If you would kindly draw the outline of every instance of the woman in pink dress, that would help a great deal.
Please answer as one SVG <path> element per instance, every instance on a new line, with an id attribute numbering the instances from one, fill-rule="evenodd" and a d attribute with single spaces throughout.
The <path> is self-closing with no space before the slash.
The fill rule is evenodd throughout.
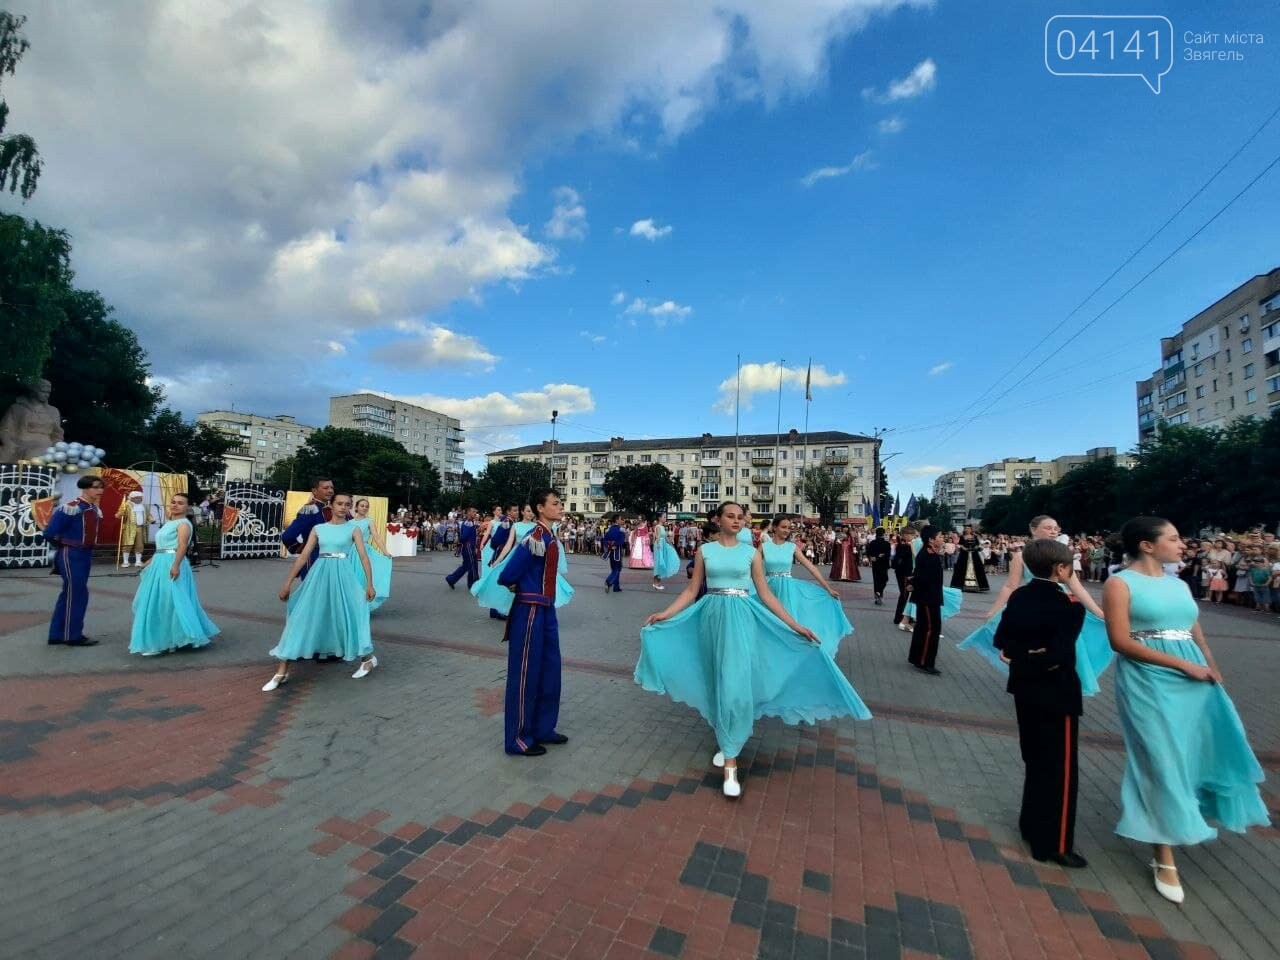
<path id="1" fill-rule="evenodd" d="M 633 569 L 653 569 L 653 558 L 650 540 L 650 529 L 646 520 L 641 520 L 639 524 L 633 531 L 631 535 L 631 545 L 628 566 Z"/>

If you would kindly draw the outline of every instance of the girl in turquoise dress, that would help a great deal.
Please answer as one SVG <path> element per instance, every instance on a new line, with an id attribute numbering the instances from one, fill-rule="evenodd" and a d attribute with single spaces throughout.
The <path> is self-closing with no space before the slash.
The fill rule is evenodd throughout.
<path id="1" fill-rule="evenodd" d="M 674 575 L 680 570 L 681 564 L 680 558 L 674 547 L 670 542 L 665 524 L 666 516 L 658 516 L 652 527 L 652 549 L 654 568 L 653 586 L 657 591 L 666 589 L 661 581 Z"/>
<path id="2" fill-rule="evenodd" d="M 494 551 L 492 543 L 493 534 L 497 526 L 504 519 L 504 512 L 500 506 L 495 506 L 489 519 L 485 524 L 482 533 L 483 540 L 480 552 L 480 568 L 482 572 L 487 568 L 493 558 Z"/>
<path id="3" fill-rule="evenodd" d="M 356 501 L 354 517 L 351 522 L 353 526 L 359 527 L 363 536 L 369 563 L 372 571 L 375 590 L 375 598 L 369 606 L 370 612 L 376 611 L 390 596 L 393 562 L 391 557 L 387 555 L 385 545 L 380 534 L 373 527 L 372 520 L 369 516 L 370 505 L 367 499 L 361 498 Z M 354 550 L 347 556 L 362 588 L 366 585 L 364 581 L 364 568 L 358 554 Z"/>
<path id="4" fill-rule="evenodd" d="M 1064 586 L 1086 609 L 1085 623 L 1076 642 L 1076 667 L 1084 696 L 1094 696 L 1099 690 L 1098 679 L 1111 663 L 1114 657 L 1102 610 L 1082 584 L 1079 577 L 1074 575 Z M 957 645 L 961 650 L 972 650 L 985 658 L 1000 671 L 1008 673 L 1008 665 L 992 644 L 1004 607 L 1013 591 L 1031 581 L 1032 576 L 1025 566 L 1020 553 L 1014 553 L 1005 583 L 993 602 L 988 620 Z M 1029 530 L 1033 538 L 1058 538 L 1061 532 L 1058 523 L 1052 517 L 1041 515 L 1032 519 Z"/>
<path id="5" fill-rule="evenodd" d="M 771 590 L 787 611 L 797 621 L 812 630 L 818 637 L 824 652 L 834 658 L 842 639 L 855 631 L 840 602 L 840 592 L 829 583 L 818 569 L 791 540 L 792 520 L 787 514 L 773 518 L 769 533 L 760 546 L 766 579 Z M 814 578 L 817 584 L 792 577 L 793 563 L 797 560 Z"/>
<path id="6" fill-rule="evenodd" d="M 1109 639 L 1117 654 L 1116 699 L 1127 755 L 1121 790 L 1122 809 L 1117 834 L 1155 847 L 1151 865 L 1157 892 L 1174 903 L 1184 900 L 1172 847 L 1201 843 L 1218 835 L 1209 818 L 1235 833 L 1270 824 L 1268 812 L 1257 787 L 1265 779 L 1199 624 L 1197 605 L 1184 581 L 1165 574 L 1162 564 L 1178 563 L 1182 556 L 1182 541 L 1174 525 L 1161 518 L 1137 517 L 1127 522 L 1120 533 L 1131 564 L 1108 579 L 1102 594 Z"/>
<path id="7" fill-rule="evenodd" d="M 288 605 L 286 622 L 279 641 L 269 654 L 279 660 L 276 673 L 262 689 L 268 693 L 288 681 L 288 661 L 316 656 L 338 656 L 347 661 L 360 658 L 362 662 L 352 678 L 363 678 L 376 667 L 369 626 L 369 604 L 377 594 L 362 531 L 357 525 L 346 522 L 353 503 L 349 494 L 336 494 L 331 502 L 332 518 L 312 528 L 307 541 L 292 566 L 287 580 L 279 595 Z M 358 555 L 365 575 L 363 588 L 347 557 L 353 552 Z M 314 550 L 318 553 L 305 578 L 299 581 L 296 577 Z"/>
<path id="8" fill-rule="evenodd" d="M 522 519 L 515 523 L 496 561 L 490 566 L 483 568 L 481 577 L 470 589 L 480 607 L 498 611 L 503 616 L 509 615 L 514 599 L 512 591 L 498 582 L 498 578 L 509 559 L 513 550 L 536 526 L 531 507 L 525 503 L 522 512 Z M 573 598 L 574 590 L 567 580 L 567 551 L 560 549 L 557 573 L 555 608 L 563 607 Z"/>
<path id="9" fill-rule="evenodd" d="M 186 554 L 193 532 L 192 524 L 186 517 L 189 502 L 186 493 L 175 493 L 170 497 L 167 508 L 169 519 L 156 534 L 156 551 L 151 563 L 144 567 L 132 605 L 133 615 L 129 653 L 151 656 L 186 647 L 197 648 L 207 646 L 211 638 L 220 632 L 201 607 L 192 570 Z"/>
<path id="10" fill-rule="evenodd" d="M 727 501 L 717 510 L 718 536 L 698 549 L 692 581 L 668 608 L 647 618 L 641 633 L 642 651 L 634 673 L 635 682 L 651 692 L 661 693 L 695 708 L 713 728 L 720 749 L 712 763 L 724 767 L 724 795 L 737 798 L 742 790 L 737 778 L 737 758 L 758 717 L 775 716 L 790 724 L 848 716 L 866 720 L 871 714 L 810 628 L 801 625 L 788 613 L 769 587 L 760 553 L 736 539 L 743 523 L 743 510 L 739 504 Z M 754 582 L 758 596 L 752 596 L 746 587 Z M 707 593 L 696 599 L 705 578 Z"/>

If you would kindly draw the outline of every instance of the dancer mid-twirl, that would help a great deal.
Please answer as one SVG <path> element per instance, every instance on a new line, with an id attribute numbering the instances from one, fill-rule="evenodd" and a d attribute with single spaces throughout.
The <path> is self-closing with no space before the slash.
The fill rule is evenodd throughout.
<path id="1" fill-rule="evenodd" d="M 667 517 L 660 515 L 656 520 L 652 528 L 652 546 L 654 575 L 653 580 L 653 589 L 662 590 L 666 589 L 661 581 L 675 575 L 679 570 L 681 565 L 680 558 L 673 545 L 669 542 L 668 535 L 664 522 Z"/>
<path id="2" fill-rule="evenodd" d="M 387 551 L 381 535 L 373 526 L 372 519 L 369 515 L 370 505 L 369 499 L 361 498 L 355 502 L 352 524 L 360 529 L 363 536 L 367 556 L 372 572 L 376 595 L 370 606 L 370 612 L 376 611 L 390 596 L 393 562 Z M 349 557 L 354 572 L 364 588 L 364 566 L 357 551 L 352 551 Z"/>
<path id="3" fill-rule="evenodd" d="M 665 694 L 696 709 L 713 728 L 720 749 L 712 763 L 724 767 L 724 795 L 737 798 L 742 790 L 737 778 L 737 759 L 759 717 L 775 716 L 790 724 L 848 716 L 867 719 L 871 714 L 810 629 L 796 622 L 769 588 L 761 553 L 737 539 L 743 524 L 743 509 L 737 502 L 724 502 L 715 513 L 719 525 L 716 539 L 698 548 L 692 581 L 668 608 L 648 618 L 641 632 L 642 650 L 633 679 L 648 691 Z M 705 578 L 707 592 L 697 599 Z"/>
<path id="4" fill-rule="evenodd" d="M 854 629 L 841 604 L 839 591 L 830 585 L 817 568 L 791 540 L 793 526 L 791 518 L 784 514 L 774 518 L 760 547 L 766 578 L 773 593 L 795 620 L 812 630 L 818 637 L 825 652 L 834 657 L 842 639 L 852 633 Z M 797 562 L 815 578 L 816 584 L 792 577 L 792 567 Z"/>
<path id="5" fill-rule="evenodd" d="M 195 528 L 187 518 L 189 499 L 187 493 L 177 492 L 170 496 L 167 509 L 169 519 L 156 533 L 153 561 L 142 570 L 132 606 L 133 618 L 129 653 L 151 656 L 185 647 L 197 648 L 206 646 L 219 631 L 200 605 L 193 573 L 186 555 Z"/>

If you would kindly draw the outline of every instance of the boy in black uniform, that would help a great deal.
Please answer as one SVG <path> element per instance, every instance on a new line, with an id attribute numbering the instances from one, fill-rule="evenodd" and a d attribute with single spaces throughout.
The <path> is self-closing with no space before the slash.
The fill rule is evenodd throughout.
<path id="1" fill-rule="evenodd" d="M 914 535 L 914 529 L 908 526 L 899 531 L 897 544 L 893 548 L 891 563 L 898 587 L 898 594 L 893 621 L 901 629 L 907 629 L 904 625 L 905 607 L 910 595 L 910 581 L 913 573 L 914 559 L 911 547 L 911 540 Z"/>
<path id="2" fill-rule="evenodd" d="M 875 527 L 874 538 L 866 546 L 865 552 L 870 561 L 872 571 L 874 600 L 875 605 L 882 605 L 884 591 L 887 583 L 892 549 L 885 537 L 885 527 Z"/>
<path id="3" fill-rule="evenodd" d="M 1081 684 L 1076 672 L 1075 644 L 1086 614 L 1083 606 L 1060 586 L 1072 576 L 1072 550 L 1054 539 L 1031 540 L 1021 555 L 1034 580 L 1014 591 L 1004 611 L 993 643 L 1011 665 L 1007 691 L 1014 696 L 1022 755 L 1026 771 L 1019 827 L 1035 859 L 1073 868 L 1086 867 L 1087 861 L 1073 850 L 1078 782 L 1078 725 L 1082 710 Z"/>
<path id="4" fill-rule="evenodd" d="M 943 600 L 943 570 L 941 554 L 943 536 L 941 530 L 928 524 L 920 533 L 922 545 L 915 559 L 910 585 L 911 601 L 915 606 L 916 612 L 908 660 L 917 669 L 934 676 L 941 674 L 935 665 L 941 633 L 941 611 Z"/>

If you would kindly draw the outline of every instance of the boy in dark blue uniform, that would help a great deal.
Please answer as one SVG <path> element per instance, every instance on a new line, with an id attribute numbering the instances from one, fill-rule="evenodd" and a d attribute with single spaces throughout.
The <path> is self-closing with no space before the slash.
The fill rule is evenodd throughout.
<path id="1" fill-rule="evenodd" d="M 561 662 L 555 604 L 557 571 L 561 546 L 551 529 L 563 516 L 563 504 L 555 490 L 541 488 L 531 493 L 530 502 L 538 524 L 513 550 L 497 581 L 516 593 L 507 624 L 508 664 L 505 703 L 505 749 L 508 754 L 539 757 L 547 752 L 544 744 L 565 744 L 569 739 L 556 730 L 561 694 Z"/>
<path id="2" fill-rule="evenodd" d="M 461 559 L 460 565 L 450 574 L 446 576 L 446 580 L 451 589 L 455 588 L 457 581 L 466 575 L 468 589 L 478 580 L 478 559 L 476 551 L 478 528 L 476 522 L 477 510 L 473 507 L 468 507 L 458 529 L 458 554 Z"/>
<path id="3" fill-rule="evenodd" d="M 98 504 L 106 487 L 100 477 L 83 476 L 76 482 L 81 495 L 56 509 L 42 536 L 55 546 L 54 568 L 62 580 L 62 588 L 56 602 L 48 633 L 48 644 L 74 646 L 91 646 L 99 643 L 82 635 L 88 600 L 88 583 L 92 554 L 102 517 Z"/>
<path id="4" fill-rule="evenodd" d="M 1076 671 L 1075 644 L 1085 618 L 1085 608 L 1060 586 L 1072 577 L 1073 557 L 1070 548 L 1053 539 L 1036 539 L 1023 548 L 1022 558 L 1034 580 L 1014 591 L 1003 613 L 993 643 L 1010 665 L 1007 691 L 1014 696 L 1022 755 L 1026 769 L 1019 827 L 1035 859 L 1074 868 L 1088 865 L 1073 849 L 1078 782 L 1078 725 L 1082 710 L 1081 684 Z"/>
<path id="5" fill-rule="evenodd" d="M 311 499 L 301 507 L 293 520 L 281 534 L 282 543 L 289 554 L 296 555 L 301 552 L 312 530 L 318 525 L 329 521 L 332 517 L 332 511 L 329 505 L 334 495 L 334 484 L 329 478 L 319 478 L 313 481 Z M 317 550 L 307 560 L 298 573 L 298 580 L 304 579 L 314 561 Z"/>
<path id="6" fill-rule="evenodd" d="M 610 525 L 603 536 L 604 554 L 610 565 L 610 571 L 605 581 L 605 588 L 607 593 L 611 588 L 615 592 L 620 592 L 620 576 L 622 568 L 622 559 L 627 547 L 627 536 L 619 524 L 619 516 L 615 513 L 610 516 Z"/>

